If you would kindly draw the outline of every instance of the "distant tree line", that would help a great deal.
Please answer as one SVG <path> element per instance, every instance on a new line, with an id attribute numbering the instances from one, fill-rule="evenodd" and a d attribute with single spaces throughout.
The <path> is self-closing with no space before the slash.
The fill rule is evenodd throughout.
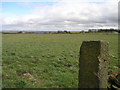
<path id="1" fill-rule="evenodd" d="M 103 33 L 101 32 L 106 33 L 120 33 L 120 29 L 114 29 L 110 28 L 112 29 L 90 29 L 87 31 L 88 30 L 74 31 L 68 31 L 66 30 L 62 31 L 58 31 L 50 32 L 52 31 L 44 32 L 45 31 L 41 32 L 27 31 L 28 32 L 23 31 L 15 32 L 1 32 L 4 34 L 15 34 L 28 33 L 38 33 L 51 34 L 74 34 L 87 33 Z"/>
<path id="2" fill-rule="evenodd" d="M 68 31 L 57 31 L 58 35 L 59 33 L 64 34 L 70 34 L 72 32 Z"/>
<path id="3" fill-rule="evenodd" d="M 114 29 L 110 28 L 112 29 L 89 29 L 88 32 L 108 32 L 112 33 L 117 32 L 119 33 L 120 31 L 119 29 Z"/>

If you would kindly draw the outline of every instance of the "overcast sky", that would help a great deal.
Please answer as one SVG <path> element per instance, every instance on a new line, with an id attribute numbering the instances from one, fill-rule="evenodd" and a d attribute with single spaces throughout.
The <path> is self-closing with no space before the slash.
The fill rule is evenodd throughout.
<path id="1" fill-rule="evenodd" d="M 2 21 L 2 30 L 20 30 L 18 31 L 25 30 L 37 30 L 41 31 L 45 30 L 46 31 L 51 30 L 49 31 L 58 30 L 75 30 L 73 31 L 81 30 L 85 30 L 97 28 L 118 28 L 118 0 L 2 0 L 2 16 L 0 17 L 0 21 Z"/>

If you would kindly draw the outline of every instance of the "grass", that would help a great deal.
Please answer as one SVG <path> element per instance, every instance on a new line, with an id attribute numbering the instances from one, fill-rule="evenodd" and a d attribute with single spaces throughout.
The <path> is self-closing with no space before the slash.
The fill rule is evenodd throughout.
<path id="1" fill-rule="evenodd" d="M 3 87 L 6 88 L 50 88 L 77 88 L 78 84 L 78 74 L 79 66 L 78 68 L 79 52 L 81 43 L 85 40 L 104 40 L 109 42 L 109 48 L 110 52 L 108 73 L 111 74 L 116 73 L 118 68 L 118 40 L 118 35 L 114 34 L 3 34 L 2 42 L 3 48 L 2 56 L 3 60 Z"/>

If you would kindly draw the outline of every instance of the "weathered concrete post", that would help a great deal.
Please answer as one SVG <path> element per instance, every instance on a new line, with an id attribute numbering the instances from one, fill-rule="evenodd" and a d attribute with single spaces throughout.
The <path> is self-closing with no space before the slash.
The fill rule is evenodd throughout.
<path id="1" fill-rule="evenodd" d="M 79 66 L 80 67 L 79 74 L 79 81 L 78 88 L 107 88 L 107 82 L 108 76 L 106 75 L 108 75 L 107 71 L 108 57 L 109 53 L 108 55 L 108 42 L 102 41 L 83 41 L 82 45 L 80 49 L 80 53 Z"/>

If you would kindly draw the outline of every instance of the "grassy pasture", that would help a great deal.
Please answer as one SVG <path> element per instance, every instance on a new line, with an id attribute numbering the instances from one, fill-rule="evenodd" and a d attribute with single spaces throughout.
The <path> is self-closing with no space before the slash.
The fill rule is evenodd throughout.
<path id="1" fill-rule="evenodd" d="M 80 46 L 83 40 L 104 40 L 109 42 L 109 50 L 110 55 L 109 60 L 110 64 L 109 62 L 108 74 L 112 74 L 117 72 L 118 56 L 118 35 L 114 34 L 3 34 L 2 38 L 2 42 L 3 48 L 2 46 L 3 71 L 3 87 L 8 88 L 44 88 L 48 87 L 53 88 L 77 88 L 78 82 L 78 72 L 79 66 L 78 68 L 79 52 Z"/>

